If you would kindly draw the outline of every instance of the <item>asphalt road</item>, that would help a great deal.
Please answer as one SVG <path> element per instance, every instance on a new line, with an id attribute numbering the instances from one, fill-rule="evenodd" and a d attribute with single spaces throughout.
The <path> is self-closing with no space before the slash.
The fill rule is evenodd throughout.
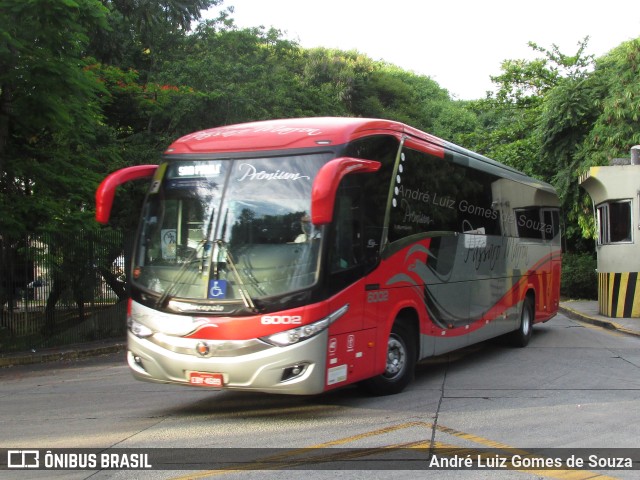
<path id="1" fill-rule="evenodd" d="M 399 396 L 369 397 L 352 387 L 321 396 L 297 397 L 206 390 L 135 382 L 128 372 L 123 353 L 82 360 L 0 369 L 0 449 L 119 448 L 164 448 L 178 456 L 189 453 L 208 457 L 254 450 L 257 459 L 271 460 L 270 467 L 282 468 L 313 452 L 317 455 L 312 461 L 303 461 L 296 471 L 246 470 L 221 471 L 204 462 L 201 469 L 136 471 L 112 470 L 0 470 L 0 478 L 29 478 L 102 479 L 112 478 L 175 479 L 208 478 L 240 479 L 267 478 L 390 478 L 391 472 L 374 468 L 399 468 L 410 464 L 375 460 L 405 453 L 404 447 L 460 447 L 456 457 L 484 455 L 485 464 L 493 459 L 484 449 L 495 448 L 524 456 L 539 448 L 553 448 L 546 455 L 553 458 L 556 452 L 583 454 L 586 448 L 640 448 L 640 339 L 559 316 L 547 323 L 536 327 L 530 346 L 517 350 L 492 341 L 418 365 L 415 382 Z M 525 466 L 430 471 L 426 469 L 393 471 L 393 478 L 560 478 L 567 479 L 606 478 L 639 479 L 640 470 L 609 470 L 587 466 L 572 471 L 536 469 Z M 417 460 L 427 462 L 426 450 L 411 450 Z M 346 464 L 349 470 L 335 472 Z M 378 449 L 391 447 L 389 454 Z"/>

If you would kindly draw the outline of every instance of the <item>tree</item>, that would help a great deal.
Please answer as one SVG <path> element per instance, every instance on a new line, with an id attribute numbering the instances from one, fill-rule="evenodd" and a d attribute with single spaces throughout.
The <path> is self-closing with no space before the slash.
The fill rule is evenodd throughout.
<path id="1" fill-rule="evenodd" d="M 640 37 L 623 43 L 596 61 L 596 68 L 592 76 L 591 87 L 594 91 L 592 99 L 599 114 L 580 152 L 580 156 L 584 158 L 583 169 L 589 166 L 607 164 L 610 159 L 622 156 L 628 156 L 631 147 L 640 143 Z"/>
<path id="2" fill-rule="evenodd" d="M 120 67 L 141 69 L 153 65 L 157 57 L 164 52 L 170 52 L 174 39 L 184 33 L 190 31 L 193 23 L 201 19 L 202 11 L 220 4 L 222 0 L 100 0 L 109 13 L 108 18 L 109 30 L 93 32 L 90 51 L 102 63 Z"/>
<path id="3" fill-rule="evenodd" d="M 335 49 L 315 48 L 302 51 L 302 57 L 301 86 L 304 92 L 303 101 L 320 114 L 343 116 L 355 111 L 357 102 L 358 88 L 363 79 L 376 69 L 373 60 L 354 50 L 348 52 Z"/>
<path id="4" fill-rule="evenodd" d="M 83 57 L 88 43 L 88 32 L 106 27 L 106 11 L 98 0 L 3 0 L 0 18 L 0 249 L 0 271 L 5 272 L 8 253 L 24 243 L 26 233 L 57 231 L 64 234 L 90 225 L 89 200 L 93 195 L 91 178 L 98 180 L 92 168 L 98 160 L 94 152 L 101 127 L 100 96 L 104 91 L 94 74 L 86 69 L 87 63 Z M 0 294 L 0 304 L 4 304 L 13 292 L 5 290 Z"/>
<path id="5" fill-rule="evenodd" d="M 602 94 L 602 88 L 593 82 L 591 77 L 587 73 L 583 76 L 564 79 L 546 97 L 538 124 L 538 130 L 541 141 L 540 149 L 542 162 L 547 168 L 547 176 L 557 189 L 563 202 L 563 207 L 566 218 L 565 231 L 570 249 L 581 249 L 583 232 L 591 229 L 593 224 L 589 197 L 578 185 L 578 176 L 581 171 L 582 160 L 579 151 L 598 116 L 597 100 Z"/>
<path id="6" fill-rule="evenodd" d="M 75 282 L 74 274 L 82 270 L 78 265 L 88 266 L 80 249 L 74 253 L 62 246 L 66 242 L 96 228 L 92 213 L 93 196 L 102 174 L 119 164 L 131 148 L 119 143 L 125 136 L 139 134 L 138 124 L 148 131 L 150 122 L 136 124 L 130 119 L 153 116 L 158 101 L 168 98 L 161 86 L 148 87 L 147 82 L 137 82 L 142 75 L 130 67 L 143 65 L 145 79 L 152 73 L 159 55 L 151 55 L 148 45 L 154 40 L 160 46 L 169 44 L 168 38 L 172 33 L 177 38 L 190 28 L 192 19 L 200 17 L 200 9 L 217 4 L 219 0 L 166 0 L 159 2 L 138 0 L 1 0 L 0 25 L 0 247 L 7 249 L 18 244 L 26 233 L 56 233 L 48 248 L 56 257 L 61 268 L 68 264 L 70 271 L 57 276 Z M 127 118 L 113 106 L 123 106 L 119 100 L 131 93 L 136 112 Z M 118 51 L 130 64 L 119 66 L 99 64 L 92 55 L 115 59 Z M 56 293 L 60 288 L 55 284 L 52 289 Z M 56 304 L 54 294 L 49 304 Z"/>
<path id="7" fill-rule="evenodd" d="M 480 149 L 489 156 L 542 179 L 552 181 L 556 169 L 552 162 L 548 165 L 539 163 L 541 140 L 539 136 L 538 123 L 541 117 L 547 95 L 564 81 L 580 78 L 589 71 L 593 63 L 593 57 L 585 54 L 588 41 L 588 37 L 578 43 L 578 49 L 574 55 L 564 55 L 555 44 L 550 49 L 546 49 L 532 42 L 528 45 L 535 51 L 543 55 L 532 60 L 505 60 L 501 67 L 502 73 L 491 78 L 497 86 L 496 92 L 488 95 L 486 99 L 478 102 L 471 102 L 470 107 L 478 113 L 486 127 L 475 137 Z"/>
<path id="8" fill-rule="evenodd" d="M 477 112 L 483 127 L 467 138 L 472 147 L 493 158 L 516 168 L 530 175 L 551 183 L 556 187 L 560 195 L 565 215 L 566 234 L 570 247 L 578 247 L 581 242 L 581 229 L 576 226 L 585 201 L 583 193 L 578 188 L 576 173 L 580 161 L 577 156 L 580 143 L 587 136 L 590 126 L 597 116 L 596 99 L 602 90 L 591 79 L 594 62 L 593 56 L 586 53 L 588 37 L 579 42 L 575 55 L 564 55 L 555 44 L 549 50 L 530 42 L 531 47 L 543 56 L 532 60 L 508 60 L 502 63 L 502 74 L 491 79 L 498 85 L 496 93 L 479 102 L 471 102 L 470 106 Z"/>
<path id="9" fill-rule="evenodd" d="M 560 82 L 547 97 L 539 129 L 542 140 L 542 153 L 546 161 L 554 161 L 558 170 L 553 180 L 563 198 L 570 227 L 568 233 L 575 237 L 595 238 L 595 227 L 590 198 L 578 185 L 578 177 L 592 166 L 607 165 L 612 158 L 628 156 L 630 148 L 640 142 L 640 38 L 622 44 L 601 58 L 595 60 L 595 69 L 591 71 L 581 70 Z"/>
<path id="10" fill-rule="evenodd" d="M 86 180 L 93 178 L 92 165 L 96 160 L 93 154 L 101 119 L 99 97 L 104 91 L 94 74 L 86 69 L 87 63 L 83 56 L 88 40 L 88 31 L 106 27 L 105 10 L 98 0 L 68 0 L 63 2 L 47 0 L 4 0 L 0 26 L 2 33 L 0 44 L 0 193 L 0 231 L 16 233 L 43 228 L 68 215 L 76 222 L 82 215 L 82 208 L 86 209 L 91 183 Z"/>
<path id="11" fill-rule="evenodd" d="M 597 61 L 596 67 L 591 84 L 594 91 L 595 107 L 600 111 L 597 120 L 589 123 L 592 127 L 580 147 L 576 157 L 582 161 L 577 171 L 579 173 L 586 172 L 590 166 L 607 165 L 611 159 L 618 157 L 628 157 L 631 147 L 640 143 L 640 38 L 622 44 Z M 595 238 L 595 224 L 589 202 L 583 201 L 584 208 L 577 212 L 578 221 L 584 236 Z"/>

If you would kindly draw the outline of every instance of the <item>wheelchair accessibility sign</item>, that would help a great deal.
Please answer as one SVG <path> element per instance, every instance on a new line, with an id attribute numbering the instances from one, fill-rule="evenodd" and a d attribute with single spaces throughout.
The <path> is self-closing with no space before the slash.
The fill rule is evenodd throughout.
<path id="1" fill-rule="evenodd" d="M 227 288 L 227 284 L 226 280 L 210 280 L 209 283 L 208 294 L 208 298 L 213 299 L 222 299 L 226 298 Z"/>

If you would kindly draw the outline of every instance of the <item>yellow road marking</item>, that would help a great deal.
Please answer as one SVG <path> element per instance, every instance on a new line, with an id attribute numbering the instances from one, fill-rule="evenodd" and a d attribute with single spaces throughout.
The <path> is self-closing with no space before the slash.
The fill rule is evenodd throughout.
<path id="1" fill-rule="evenodd" d="M 399 424 L 317 444 L 312 446 L 289 450 L 281 454 L 262 458 L 248 464 L 217 470 L 204 471 L 173 478 L 173 480 L 192 480 L 252 470 L 278 470 L 306 465 L 344 461 L 376 455 L 395 449 L 408 448 L 429 450 L 433 447 L 441 455 L 447 455 L 447 450 L 451 450 L 449 455 L 465 456 L 472 455 L 486 459 L 494 459 L 496 454 L 483 452 L 477 449 L 439 442 L 423 441 L 418 441 L 394 444 L 380 447 L 364 448 L 353 451 L 324 453 L 320 455 L 294 458 L 313 450 L 327 448 L 352 443 L 359 440 L 413 427 L 422 427 L 430 430 L 434 427 L 432 423 L 416 421 Z M 502 455 L 498 458 L 506 458 L 508 469 L 559 480 L 614 480 L 616 478 L 584 470 L 548 469 L 533 469 L 513 466 L 508 462 L 514 458 Z M 489 448 L 509 451 L 512 455 L 516 454 L 522 457 L 543 457 L 520 449 L 515 448 L 503 443 L 440 425 L 435 425 L 437 431 Z"/>
<path id="2" fill-rule="evenodd" d="M 275 469 L 284 468 L 288 466 L 297 466 L 302 465 L 300 460 L 287 463 L 284 460 L 300 455 L 302 453 L 307 453 L 311 450 L 333 447 L 350 443 L 366 438 L 380 435 L 417 426 L 431 428 L 433 425 L 425 422 L 408 422 L 402 424 L 386 427 L 379 429 L 358 434 L 340 439 L 320 443 L 312 446 L 289 450 L 281 454 L 267 457 L 245 466 L 241 466 L 236 469 L 214 470 L 173 478 L 173 480 L 189 480 L 242 471 L 259 469 L 264 466 L 268 469 Z M 358 456 L 367 456 L 384 451 L 385 449 L 400 448 L 394 445 L 369 449 L 364 449 L 360 452 L 347 452 L 342 455 L 359 454 Z M 302 463 L 321 463 L 317 461 L 324 457 L 333 457 L 341 453 L 315 457 L 311 457 L 316 460 L 312 462 L 307 459 L 303 459 Z M 274 462 L 282 459 L 283 463 L 274 466 Z M 335 460 L 324 460 L 327 461 L 337 461 Z M 344 460 L 349 458 L 340 458 Z"/>

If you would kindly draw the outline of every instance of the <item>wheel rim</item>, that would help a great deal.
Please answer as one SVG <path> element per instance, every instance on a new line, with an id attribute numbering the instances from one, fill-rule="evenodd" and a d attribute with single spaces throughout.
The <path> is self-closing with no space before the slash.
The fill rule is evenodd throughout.
<path id="1" fill-rule="evenodd" d="M 389 337 L 388 346 L 386 367 L 384 376 L 389 379 L 393 379 L 401 375 L 406 366 L 407 354 L 404 343 L 396 336 L 393 334 Z"/>

